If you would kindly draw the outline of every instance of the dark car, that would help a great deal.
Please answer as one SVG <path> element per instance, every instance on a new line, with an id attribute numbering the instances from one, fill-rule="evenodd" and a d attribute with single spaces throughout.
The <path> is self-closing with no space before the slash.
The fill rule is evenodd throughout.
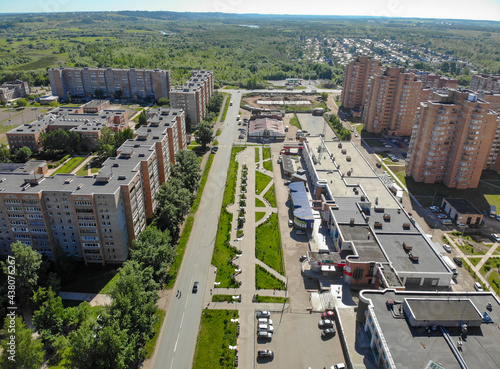
<path id="1" fill-rule="evenodd" d="M 259 350 L 257 356 L 258 358 L 263 359 L 272 359 L 274 356 L 274 352 L 271 350 Z"/>
<path id="2" fill-rule="evenodd" d="M 453 260 L 457 266 L 462 266 L 463 263 L 461 259 L 457 257 L 454 257 Z"/>
<path id="3" fill-rule="evenodd" d="M 377 168 L 381 168 L 382 166 L 380 162 L 376 162 L 376 164 Z"/>
<path id="4" fill-rule="evenodd" d="M 194 282 L 192 290 L 193 293 L 197 293 L 198 289 L 199 282 Z"/>
<path id="5" fill-rule="evenodd" d="M 327 338 L 335 336 L 336 332 L 337 331 L 333 328 L 329 328 L 324 330 L 323 330 L 321 334 L 322 338 Z"/>

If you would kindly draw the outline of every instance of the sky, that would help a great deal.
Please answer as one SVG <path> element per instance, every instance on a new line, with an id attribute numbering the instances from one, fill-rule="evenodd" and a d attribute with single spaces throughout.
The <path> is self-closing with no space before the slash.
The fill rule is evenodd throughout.
<path id="1" fill-rule="evenodd" d="M 181 12 L 212 12 L 235 13 L 288 14 L 319 15 L 352 15 L 396 17 L 435 18 L 458 19 L 471 19 L 500 21 L 500 0 L 307 0 L 178 0 L 19 0 L 15 1 L 5 0 L 0 0 L 0 13 L 66 12 L 83 11 L 158 10 Z"/>

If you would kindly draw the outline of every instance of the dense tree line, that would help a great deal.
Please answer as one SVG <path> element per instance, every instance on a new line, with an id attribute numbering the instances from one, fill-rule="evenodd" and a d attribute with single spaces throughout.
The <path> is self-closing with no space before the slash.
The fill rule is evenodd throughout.
<path id="1" fill-rule="evenodd" d="M 351 131 L 343 126 L 343 125 L 340 119 L 337 115 L 333 114 L 331 114 L 329 120 L 329 122 L 332 127 L 340 139 L 340 140 L 345 141 L 349 141 L 351 138 Z"/>

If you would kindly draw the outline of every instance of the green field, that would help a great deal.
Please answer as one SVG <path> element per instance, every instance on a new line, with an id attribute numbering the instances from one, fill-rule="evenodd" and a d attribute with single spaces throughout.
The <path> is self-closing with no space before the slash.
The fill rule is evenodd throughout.
<path id="1" fill-rule="evenodd" d="M 283 254 L 277 213 L 272 213 L 270 217 L 263 223 L 256 228 L 255 239 L 255 248 L 256 258 L 260 260 L 280 274 L 284 275 L 285 271 L 283 259 Z"/>
<path id="2" fill-rule="evenodd" d="M 264 197 L 269 203 L 271 207 L 275 207 L 277 206 L 276 201 L 274 186 L 275 185 L 271 186 L 264 196 Z"/>
<path id="3" fill-rule="evenodd" d="M 192 369 L 212 369 L 216 368 L 223 369 L 233 369 L 236 351 L 229 349 L 229 346 L 235 346 L 237 339 L 237 323 L 231 322 L 231 319 L 236 319 L 238 316 L 238 311 L 234 310 L 204 310 L 202 314 Z"/>
<path id="4" fill-rule="evenodd" d="M 255 277 L 255 285 L 257 290 L 262 289 L 267 289 L 286 290 L 285 283 L 277 278 L 266 270 L 266 269 L 261 266 L 256 264 Z"/>
<path id="5" fill-rule="evenodd" d="M 74 157 L 69 160 L 64 164 L 56 171 L 51 175 L 53 176 L 57 174 L 66 174 L 70 173 L 84 161 L 87 157 Z"/>
<path id="6" fill-rule="evenodd" d="M 255 192 L 258 196 L 265 189 L 267 185 L 271 182 L 272 178 L 267 175 L 262 173 L 258 171 L 256 171 L 255 176 L 255 183 L 256 189 L 255 187 Z"/>

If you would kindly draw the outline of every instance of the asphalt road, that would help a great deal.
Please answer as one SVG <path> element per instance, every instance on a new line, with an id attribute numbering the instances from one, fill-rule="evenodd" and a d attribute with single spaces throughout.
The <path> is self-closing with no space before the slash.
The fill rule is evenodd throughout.
<path id="1" fill-rule="evenodd" d="M 234 91 L 229 91 L 232 95 L 233 106 L 229 107 L 221 135 L 218 137 L 219 149 L 214 159 L 201 202 L 193 226 L 180 271 L 174 289 L 182 292 L 180 298 L 173 298 L 169 306 L 164 324 L 157 345 L 152 367 L 156 369 L 191 369 L 201 316 L 204 292 L 214 286 L 207 286 L 206 279 L 211 261 L 227 174 L 233 140 L 237 130 L 236 119 L 240 105 L 241 93 Z M 197 293 L 191 293 L 194 281 L 200 282 Z"/>

